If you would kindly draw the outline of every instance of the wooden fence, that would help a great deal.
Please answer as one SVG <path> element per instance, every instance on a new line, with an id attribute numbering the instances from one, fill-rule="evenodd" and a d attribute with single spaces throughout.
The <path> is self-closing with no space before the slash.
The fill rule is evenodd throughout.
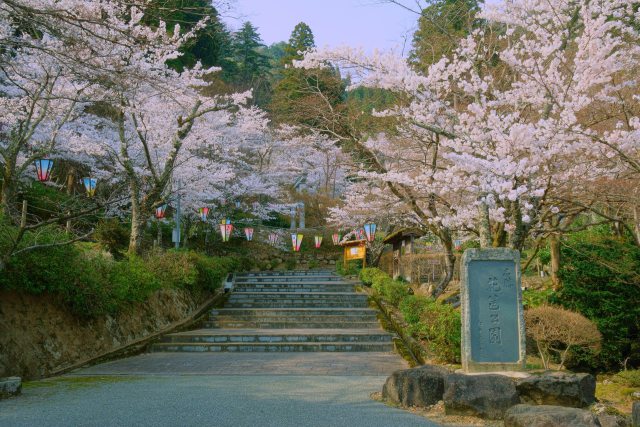
<path id="1" fill-rule="evenodd" d="M 405 277 L 411 277 L 411 282 L 415 284 L 436 283 L 445 275 L 445 267 L 444 252 L 428 251 L 423 253 L 411 254 L 405 254 L 400 257 L 400 267 Z M 393 251 L 386 251 L 381 257 L 378 267 L 390 275 L 393 275 Z M 459 281 L 459 276 L 460 256 L 456 253 L 456 260 L 453 281 Z"/>

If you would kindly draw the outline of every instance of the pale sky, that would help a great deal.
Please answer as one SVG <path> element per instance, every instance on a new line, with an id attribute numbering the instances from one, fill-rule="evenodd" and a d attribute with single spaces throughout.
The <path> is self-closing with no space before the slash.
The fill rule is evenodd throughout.
<path id="1" fill-rule="evenodd" d="M 405 55 L 410 50 L 412 34 L 416 27 L 418 15 L 391 4 L 385 4 L 378 0 L 235 0 L 235 11 L 226 14 L 225 20 L 232 30 L 238 29 L 245 20 L 253 22 L 266 45 L 281 41 L 287 41 L 296 24 L 303 21 L 311 27 L 318 47 L 348 45 L 355 47 L 363 47 L 370 52 L 376 48 L 385 50 L 393 49 L 399 52 L 404 51 Z"/>

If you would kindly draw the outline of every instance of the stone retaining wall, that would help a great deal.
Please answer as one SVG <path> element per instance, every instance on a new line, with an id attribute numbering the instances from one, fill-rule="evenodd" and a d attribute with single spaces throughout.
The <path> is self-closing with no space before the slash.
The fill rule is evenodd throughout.
<path id="1" fill-rule="evenodd" d="M 86 360 L 96 357 L 127 345 L 166 329 L 174 324 L 190 317 L 212 295 L 207 295 L 197 298 L 184 290 L 160 290 L 143 303 L 132 305 L 114 317 L 104 316 L 93 319 L 82 319 L 73 315 L 51 295 L 31 295 L 5 291 L 0 291 L 0 377 L 11 376 L 19 376 L 25 379 L 42 378 Z"/>

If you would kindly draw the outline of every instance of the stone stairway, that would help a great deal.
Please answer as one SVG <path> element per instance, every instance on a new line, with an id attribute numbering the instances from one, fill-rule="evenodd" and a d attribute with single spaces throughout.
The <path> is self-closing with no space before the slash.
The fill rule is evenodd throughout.
<path id="1" fill-rule="evenodd" d="M 328 271 L 285 271 L 276 272 L 245 273 L 236 275 L 233 291 L 224 308 L 211 310 L 209 319 L 202 329 L 166 335 L 150 349 L 155 352 L 336 352 L 393 352 L 392 335 L 381 330 L 376 317 L 376 311 L 368 307 L 366 295 L 355 292 L 355 285 Z"/>

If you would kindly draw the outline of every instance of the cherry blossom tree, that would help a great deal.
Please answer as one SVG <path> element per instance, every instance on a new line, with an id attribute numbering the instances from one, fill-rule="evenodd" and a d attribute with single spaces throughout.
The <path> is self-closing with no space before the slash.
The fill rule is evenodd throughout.
<path id="1" fill-rule="evenodd" d="M 461 41 L 451 59 L 444 58 L 432 65 L 424 75 L 416 72 L 401 58 L 391 53 L 365 54 L 355 48 L 310 51 L 296 67 L 320 67 L 330 63 L 350 70 L 356 78 L 354 86 L 376 87 L 402 94 L 402 103 L 378 115 L 395 118 L 397 133 L 356 142 L 356 147 L 367 160 L 359 174 L 387 198 L 392 194 L 414 220 L 431 229 L 447 248 L 452 230 L 478 233 L 483 245 L 510 246 L 520 250 L 530 232 L 544 231 L 545 221 L 558 213 L 559 202 L 570 188 L 574 194 L 589 186 L 589 180 L 611 177 L 621 173 L 637 173 L 638 145 L 637 85 L 638 35 L 633 6 L 626 1 L 572 2 L 510 1 L 482 13 L 488 24 Z M 366 209 L 368 199 L 361 196 L 359 209 Z"/>

